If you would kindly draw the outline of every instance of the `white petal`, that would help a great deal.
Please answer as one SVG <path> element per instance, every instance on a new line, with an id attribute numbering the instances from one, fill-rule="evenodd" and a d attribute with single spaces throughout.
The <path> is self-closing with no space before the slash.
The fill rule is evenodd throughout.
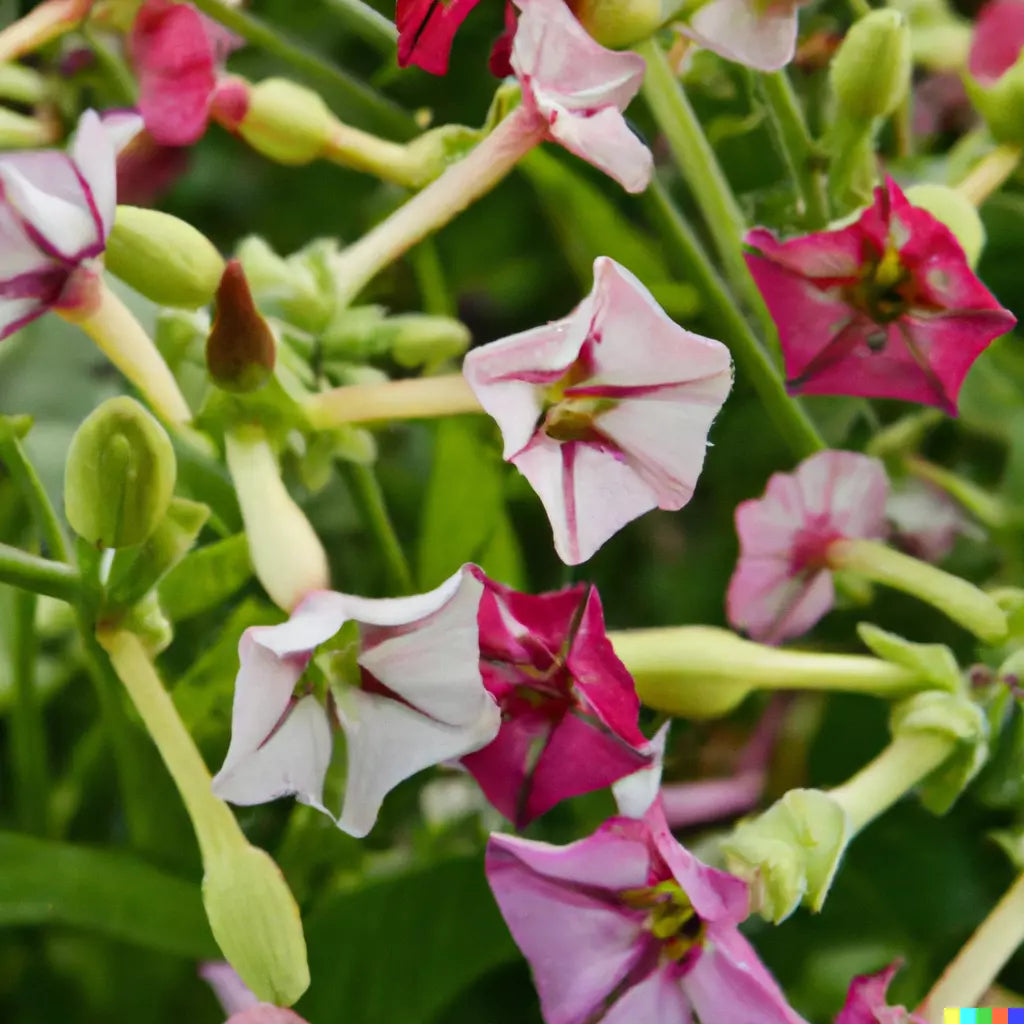
<path id="1" fill-rule="evenodd" d="M 765 4 L 758 0 L 711 0 L 696 11 L 682 30 L 702 45 L 726 58 L 762 71 L 773 71 L 785 66 L 793 57 L 797 34 L 798 22 L 795 3 L 786 2 Z"/>
<path id="2" fill-rule="evenodd" d="M 312 654 L 316 647 L 333 637 L 351 616 L 346 605 L 346 596 L 332 591 L 315 591 L 304 598 L 296 607 L 287 621 L 275 626 L 262 628 L 256 635 L 259 644 L 279 657 L 306 656 Z"/>
<path id="3" fill-rule="evenodd" d="M 549 129 L 550 136 L 567 149 L 616 180 L 627 192 L 636 193 L 644 191 L 650 182 L 653 171 L 653 158 L 649 149 L 629 127 L 620 112 L 615 107 L 605 107 L 594 114 L 575 114 L 564 108 L 555 108 L 556 116 Z"/>
<path id="4" fill-rule="evenodd" d="M 622 778 L 612 784 L 612 792 L 620 814 L 629 817 L 639 819 L 643 818 L 660 792 L 665 748 L 671 724 L 670 720 L 662 725 L 648 744 L 646 752 L 654 756 L 654 762 L 649 766 Z"/>
<path id="5" fill-rule="evenodd" d="M 464 755 L 485 745 L 496 735 L 500 724 L 499 710 L 492 702 L 476 720 L 461 726 L 445 725 L 393 699 L 349 687 L 338 695 L 338 714 L 347 739 L 348 771 L 344 804 L 338 826 L 351 835 L 364 837 L 373 826 L 385 795 L 400 782 L 423 769 Z"/>
<path id="6" fill-rule="evenodd" d="M 116 180 L 116 150 L 114 136 L 92 109 L 82 113 L 70 152 L 71 157 L 86 185 L 96 212 L 100 219 L 104 240 L 112 228 L 116 206 L 117 185 Z"/>

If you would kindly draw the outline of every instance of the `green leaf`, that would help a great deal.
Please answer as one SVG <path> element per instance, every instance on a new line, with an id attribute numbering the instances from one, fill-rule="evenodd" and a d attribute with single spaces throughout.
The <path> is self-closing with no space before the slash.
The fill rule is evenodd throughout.
<path id="1" fill-rule="evenodd" d="M 418 551 L 419 584 L 425 588 L 436 586 L 467 561 L 479 562 L 488 573 L 505 582 L 521 579 L 518 549 L 505 508 L 503 489 L 504 468 L 490 437 L 490 424 L 474 418 L 463 417 L 446 419 L 437 427 L 434 463 L 424 504 Z"/>
<path id="2" fill-rule="evenodd" d="M 217 956 L 217 950 L 203 912 L 199 887 L 124 854 L 53 842 L 5 832 L 0 833 L 0 926 L 62 924 L 91 930 L 112 938 L 172 954 L 194 958 Z"/>
<path id="3" fill-rule="evenodd" d="M 247 538 L 242 532 L 223 540 L 203 547 L 189 554 L 161 581 L 158 592 L 162 608 L 171 621 L 178 622 L 222 604 L 251 578 L 252 574 Z"/>
<path id="4" fill-rule="evenodd" d="M 323 1024 L 359 1022 L 363 1024 L 429 1024 L 463 990 L 488 971 L 519 956 L 486 884 L 481 857 L 454 859 L 331 898 L 307 919 L 306 930 L 312 979 L 311 989 L 295 1009 L 303 1016 Z"/>
<path id="5" fill-rule="evenodd" d="M 961 673 L 957 662 L 951 650 L 944 645 L 915 643 L 868 623 L 857 624 L 857 632 L 864 644 L 878 657 L 917 673 L 935 687 L 954 693 L 962 689 Z"/>

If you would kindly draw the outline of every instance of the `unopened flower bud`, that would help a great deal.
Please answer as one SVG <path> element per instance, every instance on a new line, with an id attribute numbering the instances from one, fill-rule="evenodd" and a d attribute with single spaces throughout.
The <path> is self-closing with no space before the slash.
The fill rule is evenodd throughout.
<path id="1" fill-rule="evenodd" d="M 102 548 L 119 548 L 141 543 L 154 531 L 166 512 L 171 500 L 176 477 L 176 462 L 171 442 L 165 430 L 145 408 L 132 398 L 121 396 L 105 401 L 81 424 L 71 441 L 65 471 L 65 507 L 67 518 L 73 529 L 88 542 Z"/>
<path id="2" fill-rule="evenodd" d="M 240 80 L 230 80 L 214 100 L 214 113 L 220 121 L 238 133 L 253 149 L 272 160 L 287 165 L 308 164 L 322 155 L 330 140 L 335 120 L 325 103 L 316 92 L 284 78 L 271 78 L 254 85 L 248 85 Z"/>
<path id="3" fill-rule="evenodd" d="M 999 142 L 1014 145 L 1024 145 L 1024 117 L 1021 112 L 1024 108 L 1024 59 L 1018 58 L 1017 62 L 1000 76 L 995 82 L 989 85 L 982 84 L 969 75 L 964 77 L 964 83 L 970 100 L 987 124 L 993 137 Z"/>
<path id="4" fill-rule="evenodd" d="M 612 48 L 625 48 L 651 36 L 665 18 L 660 0 L 583 0 L 578 4 L 573 6 L 574 12 L 583 26 L 592 37 L 604 46 Z"/>
<path id="5" fill-rule="evenodd" d="M 950 229 L 963 249 L 969 265 L 973 268 L 977 263 L 985 243 L 985 230 L 975 206 L 957 189 L 937 184 L 923 183 L 909 187 L 905 192 L 907 198 L 913 205 L 925 210 Z"/>
<path id="6" fill-rule="evenodd" d="M 224 261 L 214 245 L 202 234 L 186 222 L 160 211 L 124 205 L 117 207 L 114 225 L 107 242 L 105 264 L 108 270 L 151 300 L 161 305 L 195 309 L 210 303 L 224 270 Z"/>
<path id="7" fill-rule="evenodd" d="M 863 123 L 890 115 L 908 94 L 912 68 L 910 32 L 903 15 L 893 9 L 876 9 L 854 23 L 832 61 L 830 76 L 839 116 Z"/>
<path id="8" fill-rule="evenodd" d="M 206 362 L 211 379 L 222 389 L 241 393 L 254 391 L 266 383 L 274 369 L 276 354 L 274 337 L 266 321 L 256 308 L 241 263 L 235 259 L 228 261 L 216 293 L 216 311 L 206 346 Z"/>

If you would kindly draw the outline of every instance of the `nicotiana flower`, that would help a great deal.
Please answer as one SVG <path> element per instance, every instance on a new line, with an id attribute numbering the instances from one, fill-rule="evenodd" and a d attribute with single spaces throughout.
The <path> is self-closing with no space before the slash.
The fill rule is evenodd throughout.
<path id="1" fill-rule="evenodd" d="M 531 965 L 546 1024 L 691 1024 L 694 1014 L 702 1021 L 735 1024 L 797 1024 L 801 1021 L 736 926 L 749 914 L 747 885 L 733 876 L 704 865 L 671 837 L 658 802 L 640 819 L 613 817 L 590 837 L 561 847 L 505 835 L 491 835 L 485 863 L 489 883 L 512 936 Z"/>
<path id="2" fill-rule="evenodd" d="M 1015 321 L 971 271 L 961 247 L 949 229 L 924 210 L 911 205 L 896 184 L 890 179 L 876 191 L 874 203 L 851 226 L 779 242 L 769 231 L 759 228 L 747 234 L 748 264 L 779 330 L 791 393 L 838 394 L 901 399 L 933 405 L 955 415 L 960 387 L 972 363 L 991 341 L 1011 329 Z"/>
<path id="3" fill-rule="evenodd" d="M 512 44 L 511 65 L 522 86 L 524 108 L 535 113 L 547 127 L 547 136 L 618 181 L 628 192 L 642 192 L 649 182 L 653 167 L 652 154 L 626 124 L 622 113 L 642 85 L 646 62 L 635 53 L 610 51 L 593 40 L 575 18 L 563 0 L 515 0 L 522 11 Z"/>
<path id="4" fill-rule="evenodd" d="M 927 1024 L 923 1018 L 906 1010 L 903 1006 L 890 1007 L 885 999 L 889 984 L 901 965 L 901 961 L 896 961 L 886 968 L 872 974 L 858 976 L 852 979 L 845 1004 L 835 1019 L 835 1024 Z"/>
<path id="5" fill-rule="evenodd" d="M 395 21 L 398 32 L 398 62 L 400 66 L 414 65 L 435 75 L 444 75 L 447 71 L 454 37 L 465 18 L 478 4 L 480 0 L 453 0 L 449 3 L 439 0 L 397 0 Z"/>
<path id="6" fill-rule="evenodd" d="M 983 86 L 992 85 L 1016 63 L 1024 46 L 1024 4 L 1017 0 L 993 0 L 983 6 L 977 17 L 968 58 L 968 71 Z"/>
<path id="7" fill-rule="evenodd" d="M 894 486 L 886 504 L 886 515 L 892 528 L 892 542 L 915 557 L 928 562 L 939 562 L 950 553 L 958 535 L 978 538 L 984 534 L 967 515 L 962 507 L 945 492 L 922 481 L 911 478 Z"/>
<path id="8" fill-rule="evenodd" d="M 236 681 L 230 746 L 223 766 L 214 780 L 214 792 L 234 804 L 251 805 L 290 794 L 326 813 L 323 788 L 332 756 L 332 733 L 337 726 L 345 734 L 347 769 L 344 800 L 337 822 L 344 831 L 361 837 L 371 829 L 384 796 L 399 782 L 424 768 L 461 756 L 488 743 L 499 730 L 499 711 L 480 680 L 476 616 L 483 586 L 466 566 L 434 590 L 414 597 L 374 600 L 328 591 L 310 593 L 282 625 L 247 629 L 239 645 L 240 669 Z"/>
<path id="9" fill-rule="evenodd" d="M 93 261 L 103 253 L 116 209 L 116 163 L 118 144 L 126 134 L 134 134 L 139 122 L 122 122 L 117 129 L 104 125 L 94 110 L 83 113 L 69 151 L 47 150 L 0 154 L 0 339 L 7 336 L 52 308 L 69 309 L 88 306 L 97 271 Z"/>
<path id="10" fill-rule="evenodd" d="M 698 6 L 695 12 L 679 24 L 680 31 L 711 51 L 725 58 L 761 71 L 772 71 L 780 69 L 792 60 L 795 52 L 798 27 L 798 9 L 807 0 L 711 0 Z"/>
<path id="11" fill-rule="evenodd" d="M 241 44 L 238 38 L 188 4 L 169 0 L 145 0 L 135 18 L 128 41 L 128 49 L 140 86 L 138 105 L 148 133 L 156 143 L 171 146 L 185 146 L 196 142 L 206 131 L 210 108 L 223 64 L 231 50 Z"/>
<path id="12" fill-rule="evenodd" d="M 747 500 L 737 507 L 735 517 L 741 552 L 727 592 L 727 613 L 730 623 L 762 642 L 777 642 L 806 633 L 830 608 L 834 601 L 834 586 L 827 560 L 828 546 L 837 539 L 882 538 L 885 534 L 885 507 L 889 483 L 882 464 L 873 458 L 850 452 L 829 450 L 812 455 L 791 474 L 776 473 L 771 477 L 762 498 Z"/>
<path id="13" fill-rule="evenodd" d="M 581 584 L 561 591 L 533 596 L 517 592 L 483 577 L 485 588 L 479 611 L 481 669 L 485 686 L 501 708 L 502 722 L 498 736 L 484 748 L 461 759 L 493 805 L 520 828 L 564 799 L 601 788 L 650 764 L 647 742 L 637 726 L 639 702 L 632 679 L 607 640 L 599 596 L 595 588 Z"/>
<path id="14" fill-rule="evenodd" d="M 470 351 L 464 362 L 464 375 L 484 409 L 496 420 L 503 434 L 505 459 L 514 463 L 537 491 L 552 523 L 556 551 L 567 564 L 585 561 L 622 526 L 652 508 L 679 509 L 690 500 L 704 460 L 708 431 L 731 386 L 730 355 L 722 343 L 691 333 L 674 323 L 633 275 L 611 259 L 601 256 L 594 263 L 595 282 L 591 293 L 568 317 Z"/>
<path id="15" fill-rule="evenodd" d="M 228 1018 L 227 1024 L 306 1024 L 305 1020 L 291 1010 L 262 1002 L 249 990 L 233 968 L 225 961 L 210 961 L 200 965 L 199 974 L 210 985 Z"/>

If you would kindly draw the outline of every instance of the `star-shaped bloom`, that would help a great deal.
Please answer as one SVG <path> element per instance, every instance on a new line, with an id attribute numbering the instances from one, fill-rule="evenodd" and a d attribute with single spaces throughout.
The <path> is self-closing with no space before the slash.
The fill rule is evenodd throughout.
<path id="1" fill-rule="evenodd" d="M 140 86 L 138 105 L 148 133 L 156 143 L 169 146 L 187 146 L 197 141 L 206 131 L 211 105 L 223 65 L 229 53 L 242 41 L 188 4 L 166 0 L 145 0 L 134 20 L 127 46 Z"/>
<path id="2" fill-rule="evenodd" d="M 585 561 L 622 526 L 654 507 L 677 510 L 690 500 L 704 461 L 708 431 L 732 384 L 730 355 L 720 342 L 694 334 L 673 323 L 633 274 L 605 256 L 594 261 L 595 284 L 589 296 L 565 318 L 472 350 L 464 360 L 464 375 L 484 409 L 497 421 L 504 438 L 504 459 L 513 462 L 536 490 L 551 521 L 557 553 L 569 565 Z"/>
<path id="3" fill-rule="evenodd" d="M 922 1017 L 911 1013 L 902 1006 L 892 1007 L 886 1002 L 886 992 L 893 977 L 901 966 L 901 961 L 896 961 L 886 968 L 872 974 L 858 976 L 852 979 L 845 1004 L 835 1019 L 835 1024 L 927 1024 Z"/>
<path id="4" fill-rule="evenodd" d="M 91 109 L 83 114 L 69 152 L 53 150 L 6 153 L 0 156 L 0 338 L 4 338 L 52 308 L 82 307 L 88 304 L 90 284 L 95 278 L 94 259 L 104 251 L 116 209 L 116 163 L 119 141 L 138 130 L 138 118 L 115 129 L 106 127 Z"/>
<path id="5" fill-rule="evenodd" d="M 650 764 L 649 745 L 637 726 L 639 702 L 633 681 L 607 639 L 599 596 L 595 588 L 582 584 L 561 591 L 533 596 L 517 592 L 484 578 L 485 589 L 479 612 L 481 668 L 485 686 L 501 708 L 502 722 L 498 736 L 484 748 L 461 759 L 493 805 L 520 829 L 563 799 L 602 788 Z"/>
<path id="6" fill-rule="evenodd" d="M 251 628 L 242 635 L 233 709 L 231 743 L 223 766 L 214 780 L 214 792 L 232 803 L 251 806 L 293 793 L 300 801 L 334 816 L 324 805 L 324 785 L 332 755 L 332 734 L 337 726 L 345 734 L 347 769 L 343 806 L 337 822 L 344 831 L 362 837 L 372 828 L 384 796 L 399 782 L 424 768 L 467 754 L 493 739 L 499 728 L 499 711 L 481 681 L 477 635 L 477 612 L 483 586 L 466 566 L 435 590 L 414 597 L 374 600 L 328 591 L 313 592 L 298 605 L 287 622 L 277 626 Z"/>
<path id="7" fill-rule="evenodd" d="M 622 113 L 642 85 L 646 62 L 636 54 L 606 49 L 589 36 L 562 0 L 516 0 L 521 12 L 512 46 L 511 65 L 522 86 L 524 107 L 534 111 L 547 128 L 547 136 L 612 177 L 631 193 L 645 190 L 654 168 L 651 153 L 626 124 Z"/>
<path id="8" fill-rule="evenodd" d="M 768 230 L 757 228 L 748 234 L 748 265 L 778 327 L 791 393 L 837 394 L 901 399 L 936 406 L 955 416 L 960 386 L 974 361 L 993 339 L 1009 331 L 1016 322 L 972 272 L 961 247 L 949 229 L 924 210 L 913 206 L 891 179 L 876 190 L 874 203 L 851 226 L 779 242 Z"/>
<path id="9" fill-rule="evenodd" d="M 710 0 L 698 6 L 695 12 L 679 25 L 680 30 L 699 44 L 727 59 L 761 71 L 775 71 L 787 65 L 794 57 L 798 28 L 798 9 L 805 0 Z"/>
<path id="10" fill-rule="evenodd" d="M 746 501 L 737 506 L 735 517 L 741 552 L 727 592 L 727 612 L 730 623 L 760 641 L 773 643 L 804 634 L 830 609 L 834 601 L 834 584 L 828 564 L 828 548 L 836 539 L 879 539 L 885 535 L 885 508 L 889 484 L 882 464 L 874 459 L 857 453 L 829 450 L 810 456 L 791 474 L 776 473 L 770 478 L 763 497 Z"/>
<path id="11" fill-rule="evenodd" d="M 486 873 L 495 898 L 516 943 L 530 964 L 546 1024 L 691 1024 L 694 1014 L 702 1021 L 735 1024 L 797 1024 L 801 1022 L 737 926 L 749 914 L 747 885 L 733 876 L 703 864 L 672 837 L 657 802 L 643 819 L 612 818 L 590 837 L 562 847 L 505 835 L 492 835 L 487 848 Z"/>

